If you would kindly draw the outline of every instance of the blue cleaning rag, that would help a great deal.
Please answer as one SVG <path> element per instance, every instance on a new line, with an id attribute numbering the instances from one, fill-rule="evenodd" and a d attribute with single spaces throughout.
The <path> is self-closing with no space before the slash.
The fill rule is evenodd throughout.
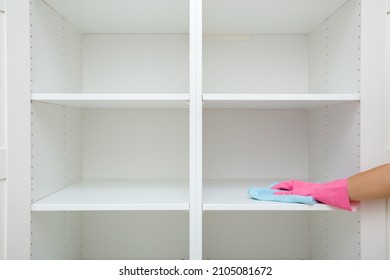
<path id="1" fill-rule="evenodd" d="M 282 192 L 284 191 L 271 189 L 273 185 L 274 186 L 278 183 L 274 183 L 266 188 L 262 187 L 253 187 L 249 188 L 248 194 L 254 199 L 264 201 L 273 201 L 277 202 L 294 203 L 298 203 L 312 205 L 316 203 L 318 202 L 311 196 L 291 195 L 290 194 L 286 195 L 275 195 L 275 192 Z"/>

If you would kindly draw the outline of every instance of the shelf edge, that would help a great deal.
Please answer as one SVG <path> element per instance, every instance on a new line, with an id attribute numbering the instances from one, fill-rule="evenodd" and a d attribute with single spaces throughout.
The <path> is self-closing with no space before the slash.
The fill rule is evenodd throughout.
<path id="1" fill-rule="evenodd" d="M 360 101 L 360 94 L 297 94 L 247 94 L 215 93 L 203 93 L 203 101 L 329 101 Z"/>
<path id="2" fill-rule="evenodd" d="M 150 101 L 182 101 L 189 100 L 189 93 L 124 93 L 34 93 L 30 96 L 32 101 Z"/>
<path id="3" fill-rule="evenodd" d="M 31 204 L 31 212 L 44 212 L 67 211 L 189 211 L 189 204 L 183 203 L 185 204 L 160 204 L 162 205 L 154 204 L 104 204 L 100 205 L 76 204 L 70 204 L 66 205 L 58 204 L 45 204 L 47 205 L 39 204 Z"/>

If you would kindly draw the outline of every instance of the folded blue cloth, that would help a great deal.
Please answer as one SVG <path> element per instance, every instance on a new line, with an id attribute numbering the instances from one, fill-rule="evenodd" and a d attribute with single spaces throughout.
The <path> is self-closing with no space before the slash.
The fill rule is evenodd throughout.
<path id="1" fill-rule="evenodd" d="M 254 199 L 264 201 L 270 201 L 290 203 L 298 203 L 312 205 L 316 203 L 318 202 L 311 196 L 291 195 L 292 194 L 280 195 L 276 195 L 275 192 L 276 192 L 280 193 L 284 191 L 280 190 L 275 190 L 271 189 L 271 187 L 278 183 L 275 183 L 266 188 L 262 187 L 253 187 L 249 188 L 248 194 Z"/>

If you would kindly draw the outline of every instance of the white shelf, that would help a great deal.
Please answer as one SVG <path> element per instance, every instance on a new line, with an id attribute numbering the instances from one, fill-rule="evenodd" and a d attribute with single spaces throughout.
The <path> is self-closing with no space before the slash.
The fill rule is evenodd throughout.
<path id="1" fill-rule="evenodd" d="M 188 185 L 188 181 L 184 180 L 83 180 L 79 182 L 33 203 L 32 206 L 32 211 L 114 211 L 137 210 L 189 210 Z"/>
<path id="2" fill-rule="evenodd" d="M 237 109 L 241 108 L 250 109 L 301 109 L 328 106 L 359 101 L 361 96 L 358 94 L 242 94 L 206 93 L 203 94 L 204 108 L 209 109 Z"/>
<path id="3" fill-rule="evenodd" d="M 35 101 L 53 104 L 71 106 L 81 108 L 188 108 L 189 94 L 187 93 L 149 93 L 147 94 L 141 93 L 71 93 L 67 94 L 63 93 L 33 93 L 31 100 Z"/>
<path id="4" fill-rule="evenodd" d="M 252 199 L 248 194 L 249 187 L 265 187 L 276 181 L 284 181 L 282 180 L 203 180 L 203 210 L 210 211 L 291 211 L 332 211 L 340 209 L 323 204 L 314 204 L 313 206 L 295 203 L 286 203 L 262 201 Z M 353 209 L 356 210 L 357 206 L 354 206 Z"/>

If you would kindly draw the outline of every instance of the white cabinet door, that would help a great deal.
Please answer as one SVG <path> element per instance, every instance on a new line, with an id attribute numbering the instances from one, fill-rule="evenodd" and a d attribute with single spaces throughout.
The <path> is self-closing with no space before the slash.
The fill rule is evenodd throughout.
<path id="1" fill-rule="evenodd" d="M 5 240 L 6 232 L 5 226 L 6 210 L 6 182 L 4 179 L 6 176 L 6 152 L 5 148 L 6 140 L 5 142 L 6 137 L 5 132 L 6 134 L 5 125 L 6 121 L 5 110 L 5 62 L 5 17 L 3 12 L 4 6 L 4 0 L 0 0 L 0 260 L 5 259 L 6 255 L 5 249 L 6 247 L 6 238 Z"/>
<path id="2" fill-rule="evenodd" d="M 387 131 L 386 140 L 386 145 L 384 153 L 386 162 L 390 163 L 390 0 L 387 0 L 387 7 L 386 30 L 386 133 Z M 387 259 L 390 259 L 390 198 L 387 201 Z"/>
<path id="3" fill-rule="evenodd" d="M 386 137 L 385 156 L 385 160 L 386 162 L 390 162 L 390 28 L 390 0 L 387 0 L 387 6 L 386 27 L 386 95 L 385 99 L 386 105 L 386 133 L 387 133 Z"/>
<path id="4" fill-rule="evenodd" d="M 0 180 L 6 179 L 6 149 L 0 147 Z"/>
<path id="5" fill-rule="evenodd" d="M 4 14 L 2 10 L 4 6 L 4 0 L 0 0 L 0 180 L 5 179 L 6 175 L 6 140 L 5 142 L 6 137 L 5 132 L 6 134 L 6 110 L 5 101 L 6 103 L 5 92 L 6 88 L 5 87 L 5 40 L 5 18 Z"/>
<path id="6" fill-rule="evenodd" d="M 385 154 L 387 133 L 386 120 L 386 83 L 386 46 L 385 42 L 386 34 L 386 20 L 387 4 L 388 0 L 361 0 L 361 36 L 362 40 L 361 45 L 361 167 L 362 171 L 373 168 L 386 162 Z M 387 204 L 385 200 L 379 200 L 375 201 L 366 201 L 362 203 L 361 210 L 361 255 L 362 259 L 386 259 L 388 255 L 388 251 L 387 244 L 388 240 L 387 233 Z"/>

